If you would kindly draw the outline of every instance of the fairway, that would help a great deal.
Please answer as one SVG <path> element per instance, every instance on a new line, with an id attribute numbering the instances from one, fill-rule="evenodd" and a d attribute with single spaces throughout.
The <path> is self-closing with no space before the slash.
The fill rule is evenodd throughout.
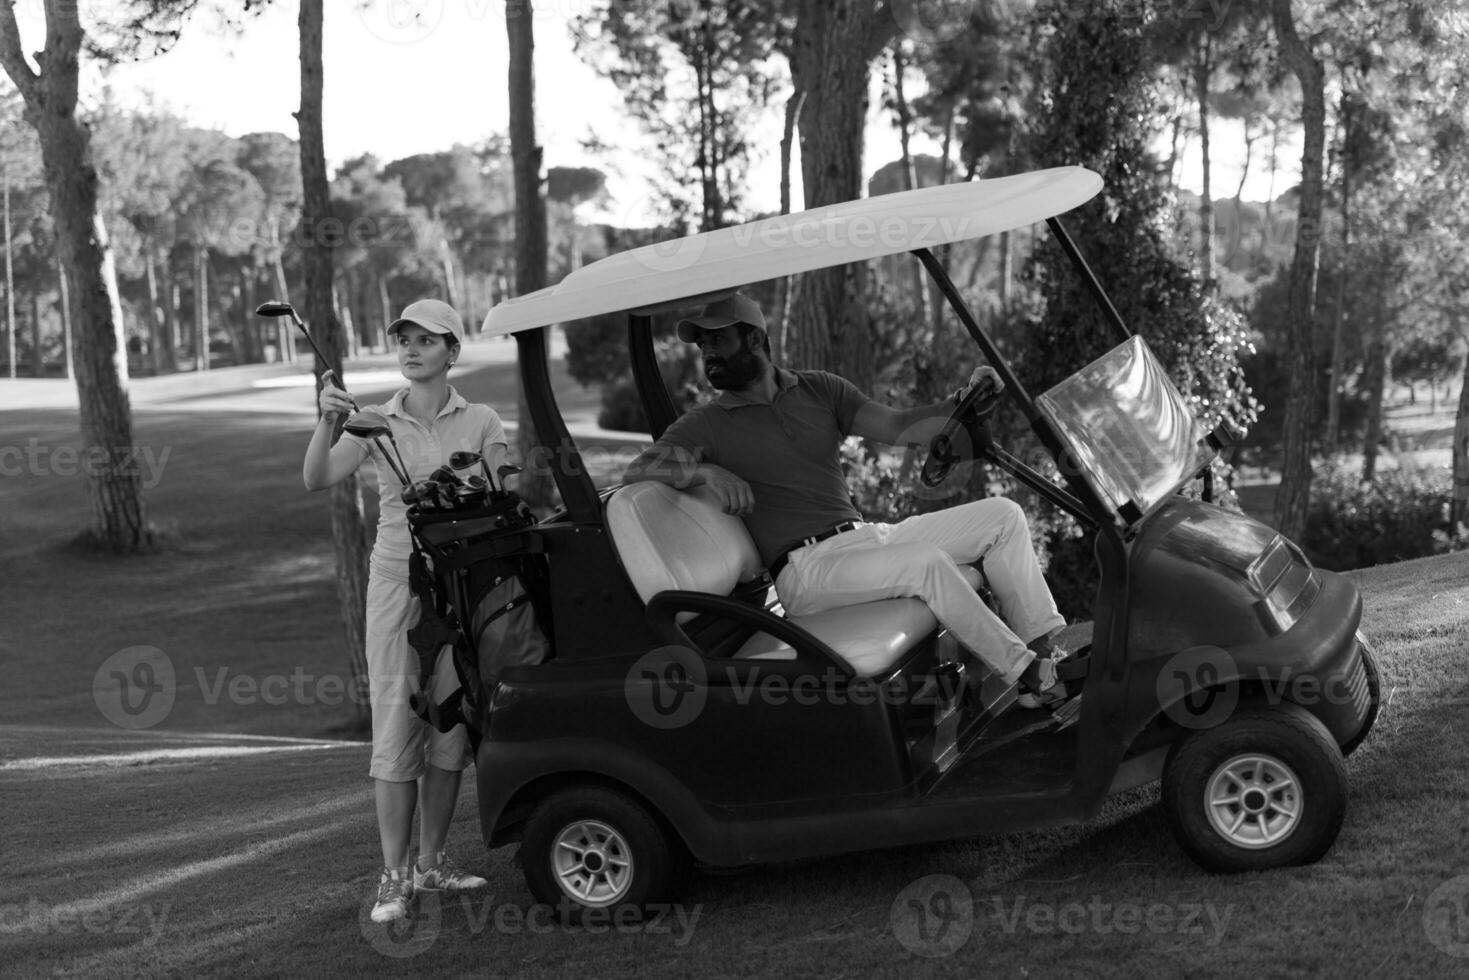
<path id="1" fill-rule="evenodd" d="M 0 692 L 0 772 L 9 860 L 0 895 L 5 977 L 308 976 L 326 978 L 389 974 L 540 977 L 902 976 L 906 977 L 1449 976 L 1469 974 L 1469 877 L 1463 815 L 1469 805 L 1469 698 L 1464 647 L 1469 618 L 1469 555 L 1459 554 L 1352 573 L 1366 599 L 1365 629 L 1378 645 L 1384 673 L 1384 711 L 1369 741 L 1347 761 L 1352 795 L 1342 836 L 1316 866 L 1217 878 L 1193 865 L 1172 842 L 1151 787 L 1117 798 L 1092 825 L 700 875 L 682 904 L 644 923 L 606 922 L 565 930 L 531 900 L 509 849 L 486 854 L 479 840 L 472 780 L 466 780 L 450 843 L 460 860 L 490 880 L 483 894 L 420 900 L 414 919 L 391 930 L 366 921 L 379 858 L 365 743 L 352 735 L 335 601 L 325 498 L 300 489 L 300 456 L 312 422 L 306 389 L 255 388 L 243 373 L 216 372 L 215 391 L 139 392 L 134 439 L 166 462 L 148 498 L 151 516 L 169 527 L 170 544 L 156 555 L 104 562 L 65 547 L 86 519 L 79 481 L 51 470 L 0 482 L 0 533 L 9 620 L 0 645 L 12 679 Z M 152 648 L 174 678 L 166 712 L 137 697 L 119 715 L 108 659 L 136 647 Z M 10 443 L 76 444 L 75 414 L 61 406 L 0 413 Z M 487 355 L 463 376 L 465 392 L 514 410 L 507 363 Z M 565 382 L 591 413 L 596 399 Z"/>

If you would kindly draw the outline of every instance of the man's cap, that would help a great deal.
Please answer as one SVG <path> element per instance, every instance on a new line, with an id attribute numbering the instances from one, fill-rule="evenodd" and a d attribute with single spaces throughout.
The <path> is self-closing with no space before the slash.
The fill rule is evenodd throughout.
<path id="1" fill-rule="evenodd" d="M 448 303 L 434 299 L 420 299 L 408 305 L 397 320 L 393 321 L 387 329 L 389 334 L 395 333 L 401 327 L 412 324 L 417 325 L 434 334 L 448 334 L 456 344 L 463 333 L 462 318 Z"/>
<path id="2" fill-rule="evenodd" d="M 683 342 L 692 343 L 698 341 L 700 330 L 714 330 L 740 323 L 745 323 L 761 329 L 765 329 L 765 321 L 759 304 L 737 292 L 707 305 L 700 316 L 682 319 L 677 326 L 677 335 Z"/>

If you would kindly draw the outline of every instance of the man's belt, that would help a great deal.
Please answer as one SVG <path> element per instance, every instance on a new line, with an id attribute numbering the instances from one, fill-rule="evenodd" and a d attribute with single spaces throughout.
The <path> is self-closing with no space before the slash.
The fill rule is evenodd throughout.
<path id="1" fill-rule="evenodd" d="M 862 526 L 861 522 L 855 521 L 848 521 L 836 525 L 828 530 L 803 539 L 798 543 L 785 551 L 771 562 L 768 570 L 772 583 L 776 580 L 788 562 L 791 554 L 795 551 L 828 539 L 842 533 Z"/>

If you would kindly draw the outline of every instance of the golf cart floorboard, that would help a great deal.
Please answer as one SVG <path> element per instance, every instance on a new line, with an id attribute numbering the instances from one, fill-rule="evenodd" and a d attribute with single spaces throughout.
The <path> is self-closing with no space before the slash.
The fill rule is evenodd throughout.
<path id="1" fill-rule="evenodd" d="M 1058 732 L 1048 710 L 1026 709 L 1013 705 L 985 727 L 982 735 L 965 751 L 963 760 L 942 777 L 929 795 L 929 800 L 959 800 L 981 795 L 1038 792 L 1058 787 L 1071 778 L 1077 752 L 1076 725 Z"/>

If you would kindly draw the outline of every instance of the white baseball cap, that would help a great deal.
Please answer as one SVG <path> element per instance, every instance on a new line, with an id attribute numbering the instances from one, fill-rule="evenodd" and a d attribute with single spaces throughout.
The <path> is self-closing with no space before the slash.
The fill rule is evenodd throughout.
<path id="1" fill-rule="evenodd" d="M 448 303 L 434 299 L 420 299 L 408 305 L 397 320 L 393 321 L 388 328 L 389 335 L 406 325 L 417 325 L 433 334 L 449 335 L 451 343 L 458 343 L 463 333 L 462 317 Z"/>

